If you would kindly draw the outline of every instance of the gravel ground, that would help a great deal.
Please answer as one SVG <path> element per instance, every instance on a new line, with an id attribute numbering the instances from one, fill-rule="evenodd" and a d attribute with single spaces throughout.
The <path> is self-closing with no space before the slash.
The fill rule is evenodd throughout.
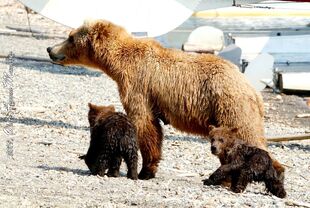
<path id="1" fill-rule="evenodd" d="M 204 187 L 201 181 L 210 175 L 219 165 L 218 159 L 209 152 L 210 144 L 206 141 L 190 135 L 180 133 L 170 126 L 164 126 L 165 134 L 163 149 L 163 159 L 160 164 L 157 177 L 147 181 L 133 181 L 125 178 L 126 168 L 122 166 L 122 177 L 114 178 L 91 176 L 84 162 L 77 157 L 86 152 L 89 142 L 89 133 L 87 119 L 87 103 L 92 102 L 96 104 L 114 104 L 117 110 L 123 111 L 118 95 L 115 83 L 105 75 L 76 67 L 62 67 L 48 63 L 16 60 L 11 65 L 13 69 L 13 84 L 10 97 L 9 88 L 3 82 L 7 83 L 4 75 L 9 73 L 9 66 L 4 59 L 0 59 L 0 79 L 3 85 L 0 89 L 0 128 L 1 132 L 0 159 L 0 207 L 161 207 L 278 207 L 301 206 L 310 207 L 310 166 L 309 162 L 310 150 L 310 140 L 278 143 L 270 143 L 269 149 L 279 160 L 287 166 L 285 185 L 289 196 L 285 199 L 280 199 L 265 193 L 263 185 L 254 183 L 249 186 L 243 194 L 235 194 L 222 187 Z M 280 97 L 268 91 L 263 92 L 266 110 L 266 136 L 274 136 L 304 134 L 310 131 L 310 118 L 295 119 L 296 114 L 309 113 L 310 109 L 301 97 L 281 95 Z M 19 55 L 32 55 L 40 57 L 46 57 L 45 48 L 59 41 L 59 39 L 39 39 L 28 37 L 9 36 L 0 34 L 0 52 L 7 55 L 10 50 Z M 20 4 L 10 0 L 0 0 L 0 21 L 12 23 L 16 20 L 22 22 L 24 16 L 12 15 L 13 20 L 2 15 L 13 8 L 20 8 Z M 33 14 L 34 21 L 41 21 L 49 27 L 49 31 L 68 31 L 64 27 L 43 18 L 38 15 Z M 5 106 L 11 97 L 16 105 L 8 112 Z M 14 135 L 7 134 L 3 131 L 12 122 Z M 7 143 L 14 145 L 8 147 Z"/>

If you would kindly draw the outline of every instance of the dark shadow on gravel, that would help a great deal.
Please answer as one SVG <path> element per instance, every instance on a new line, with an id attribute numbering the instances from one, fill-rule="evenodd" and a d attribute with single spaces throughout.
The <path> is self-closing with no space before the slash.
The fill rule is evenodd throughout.
<path id="1" fill-rule="evenodd" d="M 305 145 L 294 143 L 285 144 L 277 143 L 270 143 L 268 146 L 272 148 L 273 147 L 283 148 L 287 148 L 293 150 L 301 150 L 305 151 L 310 152 L 310 145 Z"/>
<path id="2" fill-rule="evenodd" d="M 91 172 L 89 170 L 75 169 L 64 167 L 60 167 L 54 166 L 56 167 L 52 167 L 45 165 L 41 165 L 37 166 L 37 168 L 42 169 L 46 171 L 55 170 L 55 171 L 66 172 L 72 172 L 74 174 L 82 176 L 90 176 L 91 174 Z M 120 170 L 120 175 L 118 176 L 122 177 L 126 177 L 126 174 L 121 171 Z"/>
<path id="3" fill-rule="evenodd" d="M 102 73 L 100 72 L 92 71 L 82 67 L 66 66 L 62 66 L 46 62 L 33 61 L 21 60 L 15 60 L 13 64 L 15 68 L 16 67 L 21 67 L 26 68 L 30 70 L 34 70 L 42 72 L 50 73 L 55 74 L 72 75 L 85 76 L 85 75 L 93 77 L 98 77 L 102 75 Z M 0 62 L 5 63 L 5 60 Z"/>
<path id="4" fill-rule="evenodd" d="M 205 139 L 204 139 L 201 137 L 196 137 L 192 136 L 194 137 L 188 136 L 174 136 L 168 135 L 170 136 L 165 136 L 166 141 L 167 140 L 174 141 L 187 141 L 199 143 L 203 143 L 205 144 L 210 143 Z"/>
<path id="5" fill-rule="evenodd" d="M 0 123 L 4 123 L 9 122 L 16 123 L 33 126 L 45 126 L 43 125 L 49 126 L 60 127 L 68 129 L 73 129 L 89 131 L 89 127 L 83 126 L 78 126 L 63 122 L 64 121 L 47 121 L 39 119 L 33 118 L 10 118 L 10 119 L 6 117 L 0 117 Z"/>
<path id="6" fill-rule="evenodd" d="M 64 167 L 52 167 L 45 165 L 40 165 L 36 167 L 44 170 L 47 171 L 48 171 L 52 170 L 64 172 L 71 172 L 78 175 L 83 176 L 87 176 L 91 175 L 90 171 L 88 170 L 75 169 Z"/>

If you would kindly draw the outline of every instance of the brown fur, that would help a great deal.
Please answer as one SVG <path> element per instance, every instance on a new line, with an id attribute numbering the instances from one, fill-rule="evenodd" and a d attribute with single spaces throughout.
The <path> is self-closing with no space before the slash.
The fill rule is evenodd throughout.
<path id="1" fill-rule="evenodd" d="M 264 113 L 261 95 L 254 90 L 244 76 L 235 65 L 219 57 L 209 54 L 202 54 L 198 55 L 185 53 L 179 50 L 163 48 L 160 44 L 150 39 L 137 39 L 128 34 L 123 28 L 106 21 L 101 20 L 85 24 L 79 28 L 72 31 L 66 41 L 48 49 L 49 55 L 54 62 L 65 65 L 82 65 L 99 69 L 108 75 L 117 83 L 122 104 L 128 115 L 137 128 L 139 145 L 143 159 L 143 166 L 139 178 L 146 179 L 154 177 L 161 155 L 161 150 L 163 135 L 159 119 L 168 122 L 177 129 L 186 132 L 204 136 L 208 135 L 208 124 L 240 128 L 237 136 L 253 145 L 265 149 L 266 145 L 264 134 L 263 119 Z"/>
<path id="2" fill-rule="evenodd" d="M 264 182 L 268 191 L 280 198 L 284 198 L 286 194 L 283 183 L 284 177 L 278 175 L 277 171 L 273 166 L 273 162 L 268 153 L 264 150 L 248 145 L 243 141 L 235 138 L 238 131 L 237 128 L 230 129 L 225 127 L 217 128 L 212 128 L 209 137 L 211 141 L 211 152 L 219 158 L 222 164 L 208 179 L 204 180 L 204 185 L 218 185 L 227 179 L 231 179 L 231 190 L 237 193 L 244 191 L 248 183 L 253 181 Z"/>

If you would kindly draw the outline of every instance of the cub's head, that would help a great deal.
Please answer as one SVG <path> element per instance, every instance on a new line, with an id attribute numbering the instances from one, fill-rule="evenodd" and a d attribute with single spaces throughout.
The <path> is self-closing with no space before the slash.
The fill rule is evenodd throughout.
<path id="1" fill-rule="evenodd" d="M 85 22 L 83 25 L 76 29 L 72 30 L 69 34 L 68 38 L 64 41 L 51 47 L 47 47 L 47 52 L 54 63 L 62 65 L 78 65 L 87 66 L 91 67 L 98 68 L 98 63 L 96 63 L 98 58 L 104 59 L 105 55 L 110 49 L 116 45 L 115 40 L 121 39 L 124 36 L 128 36 L 127 32 L 123 28 L 112 23 L 107 21 L 101 20 L 97 20 L 95 21 Z"/>
<path id="2" fill-rule="evenodd" d="M 234 128 L 220 127 L 216 128 L 215 126 L 211 125 L 208 127 L 209 131 L 209 136 L 208 136 L 211 143 L 211 150 L 212 154 L 217 155 L 217 156 L 223 153 L 224 153 L 224 151 L 231 147 L 237 139 L 237 136 L 238 128 Z"/>
<path id="3" fill-rule="evenodd" d="M 91 129 L 93 127 L 98 119 L 103 119 L 108 115 L 115 112 L 115 110 L 114 106 L 111 105 L 107 106 L 99 106 L 89 103 L 88 104 L 89 107 L 88 118 Z"/>

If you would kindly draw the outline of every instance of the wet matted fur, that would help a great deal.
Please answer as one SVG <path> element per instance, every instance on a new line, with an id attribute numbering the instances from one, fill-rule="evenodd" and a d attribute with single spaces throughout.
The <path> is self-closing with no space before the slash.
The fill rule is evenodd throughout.
<path id="1" fill-rule="evenodd" d="M 254 181 L 260 182 L 264 182 L 268 191 L 278 197 L 283 198 L 286 196 L 286 192 L 284 188 L 284 177 L 279 176 L 277 172 L 273 166 L 273 162 L 268 152 L 265 151 L 256 147 L 247 145 L 244 141 L 237 139 L 231 140 L 228 135 L 236 134 L 238 130 L 237 128 L 229 129 L 224 127 L 218 128 L 211 127 L 210 136 L 212 154 L 216 155 L 220 160 L 222 165 L 213 173 L 211 175 L 208 179 L 204 180 L 204 185 L 220 185 L 224 180 L 231 179 L 231 190 L 237 193 L 243 192 L 248 184 Z"/>
<path id="2" fill-rule="evenodd" d="M 87 154 L 79 158 L 84 159 L 92 174 L 103 176 L 108 168 L 107 175 L 113 177 L 119 176 L 119 170 L 123 158 L 128 167 L 127 177 L 133 179 L 137 179 L 138 175 L 137 173 L 138 149 L 136 139 L 136 131 L 135 127 L 125 114 L 115 111 L 113 106 L 97 106 L 89 103 L 89 110 L 88 117 L 90 125 L 91 139 L 89 148 Z"/>

